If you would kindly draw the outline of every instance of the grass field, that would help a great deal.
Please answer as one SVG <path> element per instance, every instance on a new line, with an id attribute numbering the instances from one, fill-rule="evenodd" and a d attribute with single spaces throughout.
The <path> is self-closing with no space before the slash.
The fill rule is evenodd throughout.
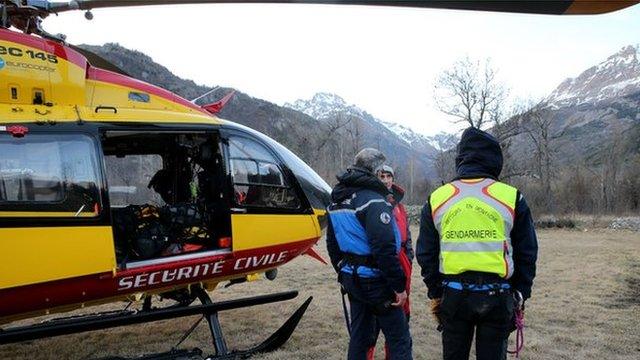
<path id="1" fill-rule="evenodd" d="M 533 298 L 527 303 L 524 359 L 640 359 L 640 233 L 608 230 L 544 230 L 539 232 L 540 248 L 537 277 L 534 285 Z M 300 298 L 287 302 L 222 313 L 221 320 L 230 348 L 239 348 L 260 341 L 274 331 L 309 295 L 315 298 L 290 341 L 278 352 L 254 357 L 265 360 L 286 359 L 344 359 L 348 340 L 335 276 L 330 266 L 325 266 L 306 256 L 280 268 L 279 277 L 274 282 L 262 281 L 235 286 L 212 293 L 217 300 L 295 289 L 300 290 Z M 154 323 L 9 345 L 0 346 L 0 359 L 90 359 L 114 355 L 135 355 L 168 350 L 198 318 L 184 318 Z M 411 325 L 415 359 L 441 359 L 440 337 L 431 318 L 427 315 L 425 288 L 419 276 L 419 268 L 414 264 Z M 203 322 L 181 347 L 200 347 L 207 353 L 213 352 L 207 327 Z M 112 304 L 99 309 L 114 309 L 123 304 Z M 322 242 L 319 247 L 325 255 Z"/>

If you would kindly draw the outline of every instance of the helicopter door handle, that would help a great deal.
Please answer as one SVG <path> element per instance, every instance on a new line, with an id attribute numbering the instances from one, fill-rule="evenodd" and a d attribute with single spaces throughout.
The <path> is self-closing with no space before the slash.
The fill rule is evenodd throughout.
<path id="1" fill-rule="evenodd" d="M 97 113 L 102 110 L 108 110 L 113 111 L 114 114 L 117 114 L 118 112 L 117 108 L 110 106 L 97 106 L 95 109 L 95 113 Z"/>
<path id="2" fill-rule="evenodd" d="M 247 213 L 247 209 L 243 208 L 230 208 L 231 212 L 236 213 Z"/>

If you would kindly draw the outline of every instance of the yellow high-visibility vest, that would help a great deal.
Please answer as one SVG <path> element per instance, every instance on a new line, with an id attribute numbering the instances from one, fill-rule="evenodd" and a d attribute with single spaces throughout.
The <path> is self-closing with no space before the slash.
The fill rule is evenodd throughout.
<path id="1" fill-rule="evenodd" d="M 454 275 L 469 271 L 476 271 L 496 274 L 506 279 L 510 278 L 514 271 L 510 234 L 513 227 L 517 192 L 516 188 L 491 179 L 458 180 L 444 185 L 434 191 L 429 198 L 434 223 L 440 237 L 440 273 L 448 275 Z"/>

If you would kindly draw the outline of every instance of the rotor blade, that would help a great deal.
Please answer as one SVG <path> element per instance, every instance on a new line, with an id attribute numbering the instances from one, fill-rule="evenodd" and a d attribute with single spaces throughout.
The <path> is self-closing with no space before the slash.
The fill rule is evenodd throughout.
<path id="1" fill-rule="evenodd" d="M 49 3 L 49 11 L 54 12 L 60 12 L 78 9 L 85 10 L 99 8 L 133 6 L 183 4 L 230 3 L 256 4 L 269 3 L 324 4 L 366 5 L 413 7 L 489 11 L 543 14 L 598 14 L 616 11 L 640 3 L 640 0 L 531 0 L 510 1 L 502 0 L 378 0 L 371 1 L 343 0 L 270 0 L 265 1 L 255 0 L 147 0 L 79 0 L 67 2 L 55 2 Z"/>

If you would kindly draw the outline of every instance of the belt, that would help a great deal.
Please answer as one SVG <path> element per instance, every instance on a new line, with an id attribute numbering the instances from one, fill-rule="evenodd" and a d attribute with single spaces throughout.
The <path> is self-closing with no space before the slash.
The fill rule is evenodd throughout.
<path id="1" fill-rule="evenodd" d="M 342 252 L 343 261 L 343 265 L 349 265 L 357 267 L 362 266 L 372 268 L 376 268 L 378 267 L 376 262 L 372 255 L 359 255 L 350 253 Z"/>
<path id="2" fill-rule="evenodd" d="M 442 284 L 450 288 L 458 290 L 481 291 L 499 290 L 503 290 L 510 289 L 510 285 L 507 283 L 481 284 L 483 285 L 475 284 L 465 284 L 460 282 L 452 281 L 446 281 Z"/>

